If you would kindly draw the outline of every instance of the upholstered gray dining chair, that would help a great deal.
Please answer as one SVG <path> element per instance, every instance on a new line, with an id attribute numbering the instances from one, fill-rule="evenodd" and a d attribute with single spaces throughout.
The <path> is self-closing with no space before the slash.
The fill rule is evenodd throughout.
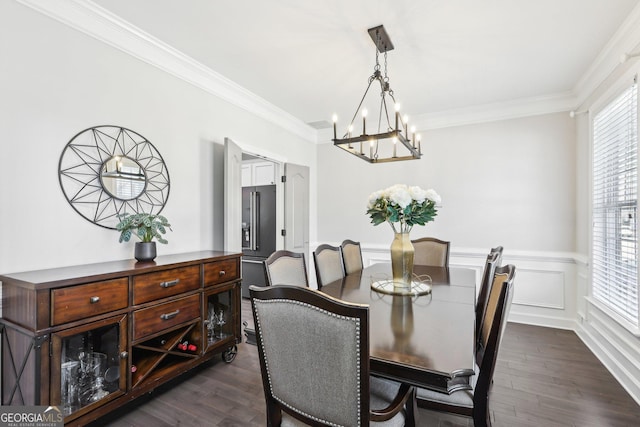
<path id="1" fill-rule="evenodd" d="M 261 287 L 250 286 L 250 292 L 267 412 L 267 426 L 315 425 L 356 426 L 370 425 L 393 426 L 415 426 L 415 388 L 369 375 L 369 309 L 367 305 L 344 302 L 312 289 L 289 286 Z"/>
<path id="2" fill-rule="evenodd" d="M 345 274 L 341 247 L 332 246 L 327 244 L 323 244 L 318 246 L 313 253 L 318 289 L 321 289 L 324 285 L 343 278 Z"/>
<path id="3" fill-rule="evenodd" d="M 426 237 L 411 241 L 414 247 L 414 265 L 422 265 L 431 266 L 448 267 L 449 263 L 450 242 L 430 237 Z"/>
<path id="4" fill-rule="evenodd" d="M 309 286 L 305 260 L 303 253 L 298 253 L 284 250 L 280 250 L 271 254 L 264 262 L 266 282 L 269 286 L 276 285 L 290 285 L 306 287 Z"/>
<path id="5" fill-rule="evenodd" d="M 347 239 L 341 244 L 344 267 L 345 267 L 345 272 L 347 275 L 363 270 L 363 263 L 360 243 Z"/>
<path id="6" fill-rule="evenodd" d="M 484 268 L 476 303 L 476 337 L 480 336 L 480 329 L 481 329 L 487 304 L 487 301 L 492 282 L 495 269 L 501 265 L 503 248 L 501 245 L 495 248 L 492 248 L 487 257 Z"/>
<path id="7" fill-rule="evenodd" d="M 507 319 L 513 295 L 513 282 L 515 274 L 515 268 L 512 264 L 495 268 L 487 305 L 480 335 L 477 340 L 475 360 L 476 364 L 476 374 L 470 377 L 471 390 L 460 390 L 447 394 L 421 388 L 417 389 L 417 406 L 432 410 L 457 414 L 473 418 L 474 426 L 491 426 L 491 422 L 489 410 L 489 393 L 502 336 L 507 323 Z"/>

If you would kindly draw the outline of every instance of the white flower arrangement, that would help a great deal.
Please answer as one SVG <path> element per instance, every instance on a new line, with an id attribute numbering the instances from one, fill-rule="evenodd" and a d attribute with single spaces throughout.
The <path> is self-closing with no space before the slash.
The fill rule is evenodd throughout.
<path id="1" fill-rule="evenodd" d="M 441 197 L 432 189 L 424 190 L 417 186 L 409 186 L 402 184 L 398 184 L 388 188 L 374 192 L 369 197 L 367 212 L 371 219 L 372 224 L 376 226 L 384 222 L 388 222 L 396 233 L 408 233 L 414 225 L 423 225 L 434 220 L 437 213 L 436 205 L 441 204 Z M 395 223 L 399 223 L 399 229 L 396 228 Z"/>

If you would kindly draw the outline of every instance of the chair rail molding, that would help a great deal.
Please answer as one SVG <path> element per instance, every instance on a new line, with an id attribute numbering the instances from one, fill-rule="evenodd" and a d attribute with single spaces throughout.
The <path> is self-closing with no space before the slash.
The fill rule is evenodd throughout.
<path id="1" fill-rule="evenodd" d="M 20 3 L 149 64 L 272 123 L 310 142 L 317 143 L 317 131 L 289 113 L 277 107 L 227 78 L 98 5 L 90 0 L 15 0 Z"/>

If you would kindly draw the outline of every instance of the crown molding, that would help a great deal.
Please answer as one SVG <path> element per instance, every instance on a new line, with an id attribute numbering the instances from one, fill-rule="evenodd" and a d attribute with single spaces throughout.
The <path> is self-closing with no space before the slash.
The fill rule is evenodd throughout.
<path id="1" fill-rule="evenodd" d="M 632 11 L 598 55 L 594 61 L 581 78 L 577 82 L 572 92 L 576 95 L 576 103 L 572 109 L 578 109 L 618 67 L 622 65 L 620 59 L 622 54 L 628 54 L 633 52 L 640 46 L 640 3 Z"/>
<path id="2" fill-rule="evenodd" d="M 325 132 L 318 131 L 297 118 L 225 77 L 89 0 L 15 0 L 20 3 L 160 69 L 278 126 L 308 141 L 318 143 L 326 143 Z M 426 130 L 483 123 L 574 110 L 594 92 L 620 64 L 620 54 L 633 52 L 640 42 L 640 4 L 632 12 L 571 91 L 563 93 L 481 105 L 415 116 L 413 122 L 419 130 Z"/>
<path id="3" fill-rule="evenodd" d="M 297 118 L 260 97 L 167 44 L 140 29 L 89 0 L 16 0 L 20 3 L 149 64 L 154 66 L 280 127 L 308 141 L 317 142 L 317 131 Z"/>
<path id="4" fill-rule="evenodd" d="M 483 123 L 553 113 L 570 111 L 576 103 L 576 97 L 572 92 L 566 93 L 519 99 L 496 103 L 486 104 L 434 113 L 429 113 L 416 116 L 413 122 L 417 129 L 426 130 Z"/>

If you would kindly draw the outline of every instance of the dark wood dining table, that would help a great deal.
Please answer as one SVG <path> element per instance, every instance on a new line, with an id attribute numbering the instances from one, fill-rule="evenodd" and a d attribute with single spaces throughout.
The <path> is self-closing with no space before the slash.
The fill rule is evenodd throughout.
<path id="1" fill-rule="evenodd" d="M 343 279 L 332 282 L 322 287 L 322 292 L 345 301 L 369 305 L 370 369 L 372 374 L 421 387 L 448 393 L 462 389 L 469 389 L 469 377 L 474 374 L 475 292 L 475 271 L 469 268 L 414 266 L 414 275 L 430 275 L 432 288 L 430 295 L 416 296 L 403 296 L 384 294 L 372 289 L 371 283 L 382 278 L 391 278 L 391 264 L 379 263 L 370 266 L 358 273 L 348 275 Z"/>

